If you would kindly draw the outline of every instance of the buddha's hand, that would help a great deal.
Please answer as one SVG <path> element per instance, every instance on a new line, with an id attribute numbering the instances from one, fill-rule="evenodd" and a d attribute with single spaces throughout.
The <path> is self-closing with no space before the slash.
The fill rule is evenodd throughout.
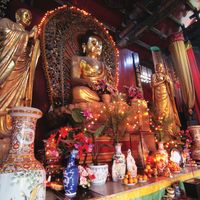
<path id="1" fill-rule="evenodd" d="M 36 40 L 38 36 L 38 28 L 35 24 L 35 27 L 34 25 L 30 32 L 29 37 L 30 38 L 34 38 L 32 39 Z"/>
<path id="2" fill-rule="evenodd" d="M 171 81 L 170 77 L 167 75 L 166 74 L 165 79 L 168 83 L 169 82 Z"/>

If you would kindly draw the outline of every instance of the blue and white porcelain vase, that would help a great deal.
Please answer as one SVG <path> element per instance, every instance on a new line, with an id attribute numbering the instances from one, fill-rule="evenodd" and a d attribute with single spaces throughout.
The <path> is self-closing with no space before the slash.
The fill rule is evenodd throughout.
<path id="1" fill-rule="evenodd" d="M 72 150 L 70 156 L 69 161 L 67 166 L 64 170 L 63 175 L 63 181 L 65 193 L 66 196 L 71 198 L 72 197 L 76 196 L 77 189 L 78 185 L 79 175 L 78 171 L 78 167 L 75 163 L 75 159 L 78 152 L 78 150 L 74 150 L 76 149 Z"/>

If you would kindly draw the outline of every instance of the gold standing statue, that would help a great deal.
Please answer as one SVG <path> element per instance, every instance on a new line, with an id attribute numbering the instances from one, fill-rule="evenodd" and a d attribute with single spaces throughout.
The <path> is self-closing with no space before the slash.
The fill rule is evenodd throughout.
<path id="1" fill-rule="evenodd" d="M 177 128 L 181 126 L 178 114 L 175 103 L 174 96 L 173 85 L 172 81 L 170 77 L 165 71 L 164 65 L 162 63 L 158 63 L 156 66 L 156 73 L 152 75 L 152 89 L 153 101 L 157 112 L 157 116 L 161 119 L 166 120 L 170 121 L 169 122 L 168 130 L 164 130 L 164 131 L 168 131 L 172 136 L 173 134 L 173 130 L 177 130 Z"/>
<path id="2" fill-rule="evenodd" d="M 104 64 L 101 61 L 102 45 L 102 41 L 100 37 L 96 34 L 92 32 L 87 32 L 82 42 L 83 53 L 87 54 L 85 55 L 87 56 L 74 56 L 72 59 L 72 74 L 73 96 L 73 103 L 88 102 L 96 102 L 100 100 L 99 96 L 97 94 L 93 89 L 93 84 L 98 80 L 106 79 L 106 72 Z"/>
<path id="3" fill-rule="evenodd" d="M 37 28 L 35 25 L 30 32 L 26 31 L 25 28 L 30 25 L 32 17 L 31 12 L 26 9 L 19 9 L 16 13 L 16 23 L 6 18 L 0 19 L 0 134 L 8 133 L 11 127 L 9 117 L 6 112 L 11 108 L 15 106 L 31 106 L 32 102 L 32 91 L 34 74 L 36 65 L 40 54 L 39 41 L 37 38 Z"/>

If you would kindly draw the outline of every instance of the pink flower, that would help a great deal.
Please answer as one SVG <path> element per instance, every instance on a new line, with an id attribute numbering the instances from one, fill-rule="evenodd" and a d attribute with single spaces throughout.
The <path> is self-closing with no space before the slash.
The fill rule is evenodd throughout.
<path id="1" fill-rule="evenodd" d="M 79 182 L 79 186 L 80 185 L 85 188 L 85 187 L 89 187 L 90 186 L 90 182 L 94 179 L 95 179 L 95 176 L 92 170 L 88 167 L 84 167 L 80 165 L 78 166 L 80 178 Z"/>
<path id="2" fill-rule="evenodd" d="M 86 185 L 88 184 L 87 179 L 86 177 L 81 176 L 80 179 L 80 185 L 83 185 L 81 186 Z"/>
<path id="3" fill-rule="evenodd" d="M 81 174 L 84 169 L 84 167 L 80 165 L 78 166 L 79 174 Z"/>
<path id="4" fill-rule="evenodd" d="M 83 113 L 83 115 L 86 119 L 87 120 L 94 118 L 93 117 L 92 113 L 88 110 L 85 110 L 81 113 Z"/>
<path id="5" fill-rule="evenodd" d="M 132 85 L 133 86 L 127 87 L 129 86 L 124 86 L 124 87 L 126 90 L 128 98 L 132 98 L 131 99 L 135 98 L 139 99 L 143 99 L 143 95 L 140 89 L 141 88 L 136 87 Z"/>
<path id="6" fill-rule="evenodd" d="M 95 89 L 98 93 L 103 94 L 114 94 L 116 92 L 115 88 L 104 80 L 98 80 L 96 84 L 95 85 Z"/>
<path id="7" fill-rule="evenodd" d="M 86 167 L 86 171 L 87 171 L 89 175 L 93 175 L 95 173 L 88 167 Z"/>
<path id="8" fill-rule="evenodd" d="M 81 174 L 81 176 L 87 177 L 88 175 L 87 171 L 84 169 Z"/>

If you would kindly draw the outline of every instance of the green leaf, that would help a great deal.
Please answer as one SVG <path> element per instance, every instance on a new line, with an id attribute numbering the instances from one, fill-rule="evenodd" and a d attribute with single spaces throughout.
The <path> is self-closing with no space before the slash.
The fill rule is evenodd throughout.
<path id="1" fill-rule="evenodd" d="M 96 129 L 95 134 L 95 136 L 99 136 L 102 135 L 102 134 L 106 127 L 106 125 L 104 125 L 100 126 L 100 127 Z"/>
<path id="2" fill-rule="evenodd" d="M 71 114 L 74 121 L 78 123 L 82 123 L 84 121 L 84 117 L 82 113 L 82 110 L 78 108 L 76 108 L 72 110 Z"/>
<path id="3" fill-rule="evenodd" d="M 121 132 L 121 136 L 124 137 L 126 133 L 126 128 L 127 127 L 123 126 L 121 131 L 119 132 Z"/>

